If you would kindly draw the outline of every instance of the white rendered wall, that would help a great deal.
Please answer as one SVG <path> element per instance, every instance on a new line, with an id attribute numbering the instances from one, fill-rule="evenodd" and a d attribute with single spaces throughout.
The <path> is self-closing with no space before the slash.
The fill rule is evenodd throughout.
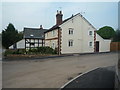
<path id="1" fill-rule="evenodd" d="M 50 31 L 45 33 L 45 39 L 50 39 L 59 37 L 58 36 L 58 29 L 54 29 L 56 30 Z M 54 33 L 53 34 L 53 32 L 54 32 Z"/>
<path id="2" fill-rule="evenodd" d="M 94 52 L 94 44 L 93 46 L 93 47 L 89 47 L 88 43 L 90 42 L 88 41 L 92 41 L 94 43 L 94 36 L 90 36 L 88 34 L 89 29 L 93 31 L 94 32 L 94 29 L 88 24 L 87 23 L 87 22 L 82 19 L 81 16 L 78 15 L 76 16 L 72 19 L 71 19 L 68 21 L 64 23 L 60 26 L 62 29 L 62 37 L 61 52 L 62 54 L 71 53 L 83 53 L 90 52 Z M 69 47 L 68 44 L 68 40 L 71 39 L 72 39 L 74 43 L 73 47 Z M 74 30 L 73 35 L 69 35 L 69 28 L 73 28 Z M 94 35 L 94 33 L 92 34 Z"/>
<path id="3" fill-rule="evenodd" d="M 99 41 L 99 52 L 110 52 L 110 46 L 111 40 L 107 40 L 102 38 L 102 37 L 97 34 L 96 35 L 96 41 Z"/>
<path id="4" fill-rule="evenodd" d="M 95 30 L 87 21 L 82 18 L 81 19 L 81 25 L 83 38 L 83 46 L 82 48 L 83 50 L 82 49 L 83 53 L 90 53 L 94 52 L 94 32 Z M 92 31 L 92 35 L 89 35 L 89 31 Z M 92 42 L 92 46 L 89 46 L 89 42 Z"/>
<path id="5" fill-rule="evenodd" d="M 9 49 L 13 49 L 13 45 L 12 44 L 9 48 Z"/>
<path id="6" fill-rule="evenodd" d="M 25 47 L 25 39 L 23 39 L 17 42 L 17 49 L 24 49 Z M 13 49 L 13 45 L 12 44 L 9 48 L 9 49 Z"/>
<path id="7" fill-rule="evenodd" d="M 48 46 L 54 49 L 58 47 L 58 38 L 57 40 L 58 36 L 58 29 L 55 29 L 55 30 L 47 32 L 46 34 L 45 32 L 45 46 Z M 55 46 L 53 48 L 53 42 Z M 53 34 L 53 32 L 54 32 L 54 33 Z M 56 38 L 56 39 L 55 40 L 55 38 Z M 47 39 L 48 39 L 48 40 L 47 41 Z"/>
<path id="8" fill-rule="evenodd" d="M 45 46 L 48 46 L 54 49 L 58 47 L 58 40 L 56 39 L 54 40 L 46 40 L 45 42 Z M 54 47 L 53 45 L 54 42 Z"/>
<path id="9" fill-rule="evenodd" d="M 17 42 L 17 46 L 18 50 L 19 48 L 23 48 L 24 50 L 25 46 L 25 39 L 20 40 L 22 41 Z"/>

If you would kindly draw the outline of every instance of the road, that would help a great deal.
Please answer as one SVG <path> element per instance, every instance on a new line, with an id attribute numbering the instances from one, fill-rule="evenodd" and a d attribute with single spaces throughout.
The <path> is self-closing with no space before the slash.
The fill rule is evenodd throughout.
<path id="1" fill-rule="evenodd" d="M 67 82 L 72 78 L 76 77 L 78 74 L 83 73 L 89 70 L 93 69 L 97 67 L 112 66 L 117 64 L 117 61 L 118 57 L 117 53 L 103 53 L 105 54 L 100 54 L 82 55 L 77 55 L 65 57 L 57 58 L 53 58 L 38 60 L 40 59 L 34 60 L 14 61 L 4 61 L 3 64 L 3 88 L 59 88 Z"/>

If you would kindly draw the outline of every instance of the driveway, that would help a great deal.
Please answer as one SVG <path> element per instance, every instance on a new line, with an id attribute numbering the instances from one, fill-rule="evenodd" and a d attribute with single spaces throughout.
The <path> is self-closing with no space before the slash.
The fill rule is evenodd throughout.
<path id="1" fill-rule="evenodd" d="M 89 70 L 93 69 L 97 67 L 103 67 L 116 65 L 117 63 L 118 56 L 117 53 L 105 53 L 103 54 L 99 54 L 81 55 L 77 55 L 64 57 L 56 58 L 43 59 L 31 60 L 11 61 L 4 61 L 3 64 L 3 88 L 59 88 L 71 79 L 77 76 L 78 74 L 83 73 Z"/>

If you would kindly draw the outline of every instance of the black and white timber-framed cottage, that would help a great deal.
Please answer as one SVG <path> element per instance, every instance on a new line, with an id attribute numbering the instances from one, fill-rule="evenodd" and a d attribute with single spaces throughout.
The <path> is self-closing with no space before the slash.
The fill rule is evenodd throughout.
<path id="1" fill-rule="evenodd" d="M 25 49 L 29 49 L 38 47 L 46 45 L 45 44 L 45 39 L 44 32 L 48 30 L 47 29 L 43 29 L 42 26 L 42 25 L 40 25 L 40 28 L 26 28 L 25 26 L 24 30 L 23 34 L 24 32 L 24 37 L 23 37 L 25 40 Z"/>

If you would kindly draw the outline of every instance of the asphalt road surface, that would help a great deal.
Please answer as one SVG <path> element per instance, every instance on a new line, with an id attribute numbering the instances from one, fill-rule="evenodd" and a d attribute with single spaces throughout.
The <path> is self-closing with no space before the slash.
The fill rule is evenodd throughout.
<path id="1" fill-rule="evenodd" d="M 100 54 L 82 55 L 77 55 L 65 57 L 44 59 L 30 60 L 12 61 L 5 61 L 2 63 L 3 73 L 3 84 L 2 82 L 3 88 L 59 88 L 71 79 L 75 77 L 81 73 L 83 73 L 89 70 L 93 69 L 97 67 L 100 67 L 113 66 L 117 64 L 118 56 L 118 54 L 116 53 L 103 53 L 105 54 Z"/>
<path id="2" fill-rule="evenodd" d="M 107 88 L 105 89 L 114 90 L 115 80 L 115 67 L 113 66 L 108 66 L 110 67 L 98 68 L 93 70 L 89 72 L 84 74 L 73 80 L 71 81 L 73 82 L 71 82 L 66 85 L 65 86 L 62 90 L 66 90 L 66 88 L 80 88 L 78 89 L 83 90 L 83 88 L 93 88 L 94 90 L 98 90 L 98 88 L 103 88 L 100 90 Z"/>

